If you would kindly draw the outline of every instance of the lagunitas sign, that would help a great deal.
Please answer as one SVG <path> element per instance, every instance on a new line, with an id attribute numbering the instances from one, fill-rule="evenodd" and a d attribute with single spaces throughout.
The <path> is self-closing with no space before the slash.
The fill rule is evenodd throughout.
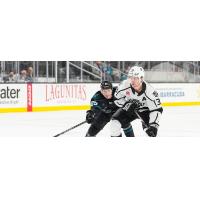
<path id="1" fill-rule="evenodd" d="M 82 84 L 46 84 L 45 89 L 45 101 L 48 102 L 58 102 L 65 101 L 65 103 L 80 101 L 85 101 L 87 96 L 86 93 L 86 85 Z"/>
<path id="2" fill-rule="evenodd" d="M 95 91 L 96 93 L 96 86 L 92 87 L 88 86 L 88 84 L 82 83 L 84 84 L 79 83 L 77 84 L 34 84 L 32 85 L 33 95 L 32 102 L 33 100 L 33 111 L 35 108 L 42 107 L 49 107 L 54 106 L 52 107 L 59 106 L 77 106 L 90 105 L 90 100 Z"/>

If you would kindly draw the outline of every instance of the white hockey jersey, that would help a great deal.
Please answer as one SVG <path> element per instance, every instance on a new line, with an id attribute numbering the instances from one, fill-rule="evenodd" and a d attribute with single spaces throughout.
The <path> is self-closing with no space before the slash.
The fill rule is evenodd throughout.
<path id="1" fill-rule="evenodd" d="M 149 115 L 150 121 L 149 119 L 149 124 L 154 124 L 155 126 L 159 126 L 159 121 L 163 110 L 161 104 L 158 94 L 151 85 L 144 81 L 142 84 L 142 89 L 140 93 L 137 93 L 131 85 L 129 81 L 130 80 L 124 80 L 119 86 L 115 93 L 115 99 L 116 97 L 115 104 L 119 107 L 123 107 L 124 104 L 131 99 L 134 99 L 139 100 L 140 104 L 140 106 L 138 110 L 138 113 L 146 111 L 149 111 Z"/>

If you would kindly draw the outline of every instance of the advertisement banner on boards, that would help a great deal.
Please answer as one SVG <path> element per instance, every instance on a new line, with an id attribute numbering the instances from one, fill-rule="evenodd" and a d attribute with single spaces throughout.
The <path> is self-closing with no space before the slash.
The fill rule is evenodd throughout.
<path id="1" fill-rule="evenodd" d="M 27 85 L 25 84 L 0 84 L 0 108 L 26 108 L 27 106 L 27 96 L 26 98 L 27 90 Z"/>

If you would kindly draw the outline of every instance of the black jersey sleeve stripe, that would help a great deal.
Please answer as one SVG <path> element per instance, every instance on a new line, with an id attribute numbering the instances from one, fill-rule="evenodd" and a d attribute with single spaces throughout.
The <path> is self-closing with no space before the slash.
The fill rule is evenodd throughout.
<path id="1" fill-rule="evenodd" d="M 148 109 L 149 111 L 149 108 L 147 107 L 141 107 L 137 110 L 142 109 Z"/>
<path id="2" fill-rule="evenodd" d="M 120 98 L 117 98 L 117 100 L 119 100 L 125 98 L 127 96 L 124 96 Z"/>
<path id="3" fill-rule="evenodd" d="M 158 117 L 158 112 L 156 118 L 156 119 L 154 120 L 155 124 Z"/>
<path id="4" fill-rule="evenodd" d="M 119 105 L 125 105 L 123 104 L 122 104 L 116 101 L 115 103 Z"/>
<path id="5" fill-rule="evenodd" d="M 157 111 L 162 113 L 163 112 L 163 108 L 162 107 L 154 110 L 148 111 L 151 112 Z"/>
<path id="6" fill-rule="evenodd" d="M 147 98 L 154 103 L 157 108 L 157 103 L 156 105 L 155 100 L 153 100 L 149 97 L 147 96 L 146 92 L 144 93 Z"/>
<path id="7" fill-rule="evenodd" d="M 123 106 L 125 104 L 121 104 L 117 102 L 115 102 L 116 105 Z"/>
<path id="8" fill-rule="evenodd" d="M 138 112 L 142 113 L 143 112 L 149 111 L 149 108 L 147 107 L 141 107 L 143 108 L 139 108 L 138 111 Z"/>
<path id="9" fill-rule="evenodd" d="M 153 100 L 149 97 L 147 96 L 146 92 L 144 93 L 147 98 L 152 101 L 155 101 Z"/>
<path id="10" fill-rule="evenodd" d="M 116 93 L 116 95 L 123 91 L 128 89 L 131 88 L 130 86 L 124 89 L 120 90 L 119 89 Z"/>
<path id="11" fill-rule="evenodd" d="M 155 124 L 155 125 L 159 126 L 159 124 L 155 122 L 151 122 L 153 123 L 149 123 L 150 126 Z"/>

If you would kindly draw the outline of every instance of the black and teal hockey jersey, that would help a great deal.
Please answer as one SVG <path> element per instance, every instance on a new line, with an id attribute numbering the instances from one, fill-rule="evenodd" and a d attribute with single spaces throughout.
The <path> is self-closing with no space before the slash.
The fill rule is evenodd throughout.
<path id="1" fill-rule="evenodd" d="M 117 99 L 114 96 L 115 91 L 116 93 L 116 87 L 113 87 L 112 92 L 112 98 L 110 99 L 106 99 L 101 92 L 101 91 L 96 92 L 91 99 L 90 106 L 91 104 L 91 111 L 92 109 L 95 113 L 101 111 L 106 113 L 113 114 L 118 108 L 118 106 L 113 102 Z"/>

